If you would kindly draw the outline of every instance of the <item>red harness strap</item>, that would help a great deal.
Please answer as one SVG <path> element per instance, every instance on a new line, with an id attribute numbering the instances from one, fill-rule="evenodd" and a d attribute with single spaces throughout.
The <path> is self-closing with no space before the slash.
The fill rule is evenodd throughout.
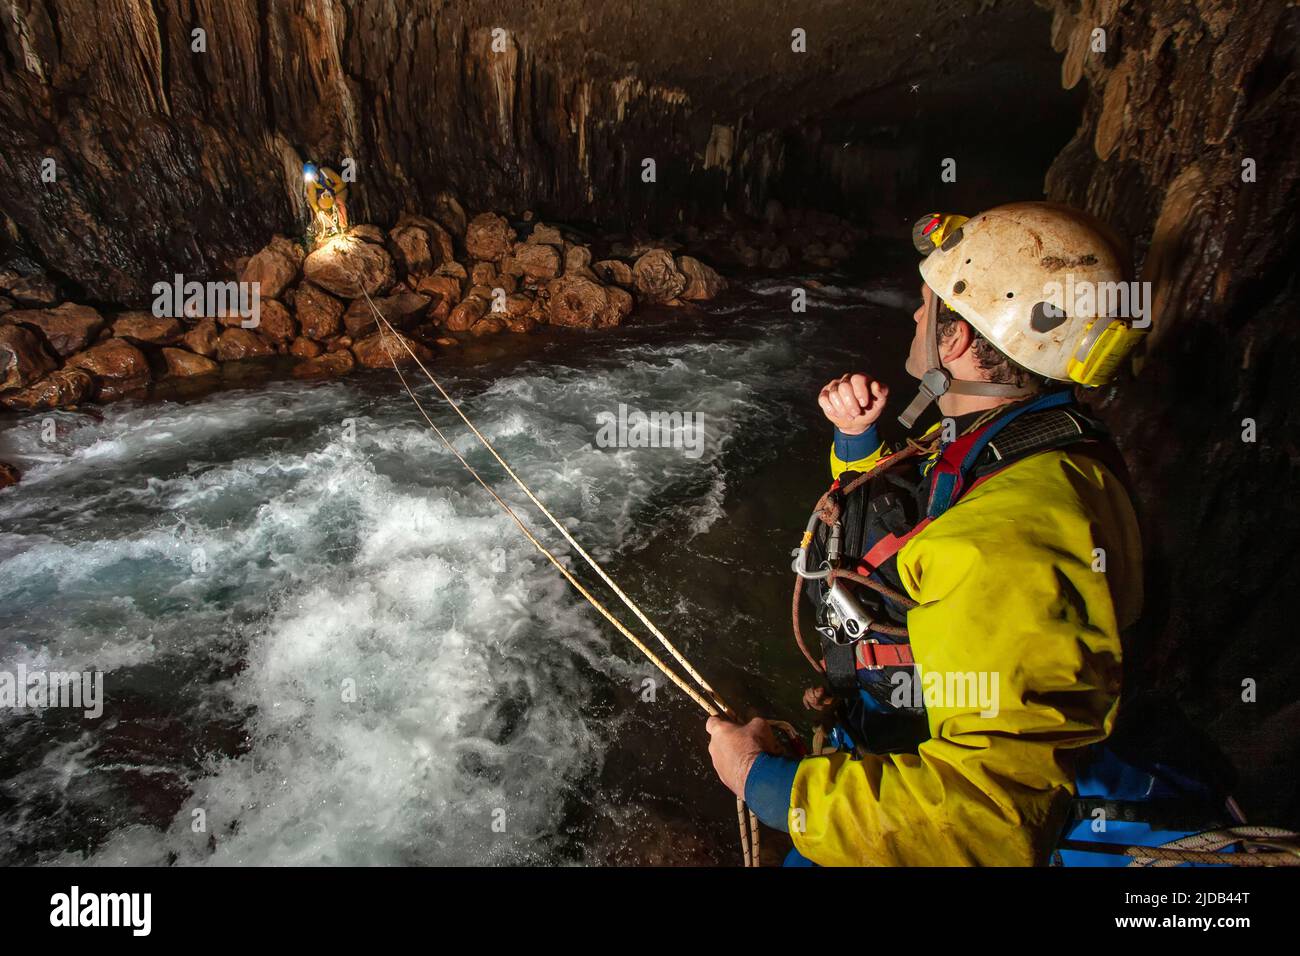
<path id="1" fill-rule="evenodd" d="M 909 644 L 896 644 L 880 643 L 868 640 L 858 641 L 855 649 L 856 669 L 876 669 L 887 667 L 914 666 L 914 661 Z"/>

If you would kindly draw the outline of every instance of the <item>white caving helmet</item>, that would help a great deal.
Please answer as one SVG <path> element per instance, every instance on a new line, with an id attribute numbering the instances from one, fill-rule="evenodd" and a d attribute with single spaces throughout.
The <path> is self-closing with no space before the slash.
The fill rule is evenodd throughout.
<path id="1" fill-rule="evenodd" d="M 1107 383 L 1150 323 L 1145 313 L 1136 327 L 1111 311 L 1132 313 L 1129 292 L 1136 294 L 1127 281 L 1129 272 L 1121 241 L 1099 221 L 1070 207 L 1046 202 L 1023 202 L 996 207 L 969 219 L 954 215 L 932 214 L 919 220 L 913 230 L 913 243 L 925 256 L 919 273 L 933 292 L 926 330 L 928 365 L 917 396 L 899 418 L 908 429 L 930 403 L 946 392 L 1019 398 L 1033 393 L 1037 387 L 955 380 L 940 362 L 937 339 L 937 318 L 941 300 L 1012 361 L 1038 376 L 1092 387 Z"/>

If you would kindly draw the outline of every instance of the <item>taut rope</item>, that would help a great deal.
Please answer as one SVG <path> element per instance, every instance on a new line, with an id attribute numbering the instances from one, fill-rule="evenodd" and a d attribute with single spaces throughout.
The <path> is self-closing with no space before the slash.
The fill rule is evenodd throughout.
<path id="1" fill-rule="evenodd" d="M 575 590 L 625 637 L 661 672 L 708 714 L 738 720 L 737 715 L 626 593 L 618 586 L 513 470 L 425 366 L 418 356 L 377 307 L 359 281 L 358 286 L 372 311 L 385 338 L 385 349 L 404 389 L 430 428 L 456 459 L 511 518 L 525 536 L 564 577 Z M 536 536 L 515 511 L 462 456 L 430 417 L 399 367 L 396 354 L 387 343 L 395 339 L 421 370 L 428 380 L 515 483 L 561 534 L 564 538 L 658 640 L 698 686 L 699 690 L 689 684 L 628 629 L 606 606 L 586 589 L 563 564 Z M 736 803 L 743 859 L 746 867 L 759 866 L 759 831 L 757 818 L 738 795 Z"/>

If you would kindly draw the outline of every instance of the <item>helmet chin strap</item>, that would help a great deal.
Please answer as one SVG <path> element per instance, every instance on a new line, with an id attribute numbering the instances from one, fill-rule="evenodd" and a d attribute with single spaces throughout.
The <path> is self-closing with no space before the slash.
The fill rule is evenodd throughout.
<path id="1" fill-rule="evenodd" d="M 941 396 L 948 393 L 956 394 L 1014 398 L 1020 398 L 1033 394 L 1038 390 L 1036 386 L 1020 386 L 982 381 L 955 380 L 942 364 L 938 347 L 938 310 L 940 306 L 940 297 L 932 292 L 925 318 L 925 342 L 928 366 L 921 378 L 917 395 L 898 417 L 899 422 L 906 428 L 911 429 L 922 413 Z"/>

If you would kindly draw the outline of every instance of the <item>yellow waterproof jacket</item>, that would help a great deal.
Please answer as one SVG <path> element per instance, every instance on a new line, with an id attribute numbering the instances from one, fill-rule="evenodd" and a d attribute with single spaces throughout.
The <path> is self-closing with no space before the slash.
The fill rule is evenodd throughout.
<path id="1" fill-rule="evenodd" d="M 1082 454 L 1061 450 L 1034 454 L 990 476 L 914 537 L 900 550 L 896 564 L 907 592 L 919 605 L 906 618 L 913 656 L 923 675 L 986 674 L 998 684 L 996 716 L 981 716 L 979 701 L 926 700 L 930 738 L 913 754 L 867 755 L 858 760 L 843 752 L 800 761 L 791 793 L 790 834 L 799 853 L 821 865 L 1029 865 L 1046 863 L 1060 833 L 1074 788 L 1074 759 L 1082 748 L 1109 735 L 1120 693 L 1121 631 L 1136 619 L 1142 602 L 1140 536 L 1132 505 L 1122 484 L 1104 465 Z M 832 473 L 866 470 L 884 453 L 883 447 L 865 459 L 842 463 L 832 449 Z"/>

